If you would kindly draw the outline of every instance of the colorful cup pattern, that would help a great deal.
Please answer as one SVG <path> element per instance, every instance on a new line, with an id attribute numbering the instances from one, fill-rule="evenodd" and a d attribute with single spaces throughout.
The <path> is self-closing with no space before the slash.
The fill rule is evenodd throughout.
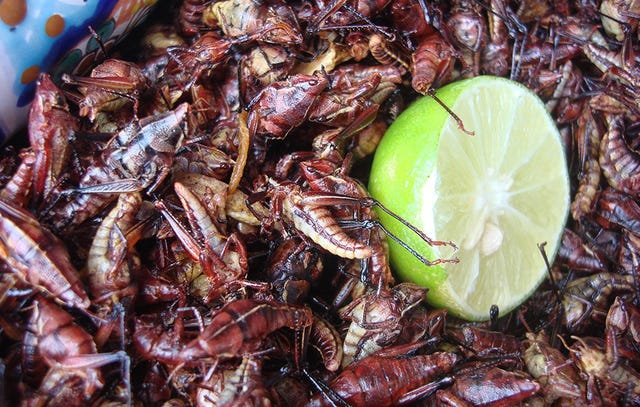
<path id="1" fill-rule="evenodd" d="M 50 72 L 56 82 L 63 73 L 85 73 L 97 61 L 104 57 L 98 41 L 91 35 L 88 27 L 92 28 L 99 36 L 107 51 L 145 18 L 157 0 L 1 0 L 0 5 L 0 55 L 5 60 L 0 62 L 0 144 L 25 125 L 29 107 L 34 95 L 36 78 L 40 72 Z"/>

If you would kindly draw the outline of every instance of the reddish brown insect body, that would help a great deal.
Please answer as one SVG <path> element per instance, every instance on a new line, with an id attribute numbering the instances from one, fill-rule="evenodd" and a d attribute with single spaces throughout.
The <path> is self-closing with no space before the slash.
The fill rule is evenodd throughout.
<path id="1" fill-rule="evenodd" d="M 79 104 L 79 115 L 88 117 L 93 122 L 96 118 L 98 113 L 103 111 L 112 112 L 120 110 L 125 104 L 134 102 L 133 116 L 137 116 L 138 104 L 138 98 L 148 87 L 148 81 L 140 68 L 132 63 L 116 59 L 108 59 L 93 69 L 89 78 L 67 75 L 63 75 L 63 81 L 69 84 L 76 85 L 83 96 Z"/>
<path id="2" fill-rule="evenodd" d="M 203 14 L 208 2 L 201 0 L 186 0 L 181 3 L 179 14 L 179 21 L 182 34 L 186 36 L 194 36 L 200 33 L 200 31 L 206 28 L 206 27 L 203 21 Z"/>
<path id="3" fill-rule="evenodd" d="M 456 378 L 451 390 L 444 391 L 439 390 L 436 397 L 446 405 L 458 405 L 449 403 L 449 400 L 461 400 L 471 405 L 478 405 L 500 407 L 505 407 L 515 405 L 529 398 L 540 390 L 540 385 L 523 373 L 506 371 L 495 367 L 464 374 Z"/>
<path id="4" fill-rule="evenodd" d="M 283 327 L 300 330 L 310 326 L 313 322 L 313 318 L 309 309 L 296 306 L 247 300 L 238 300 L 227 304 L 213 316 L 212 320 L 202 333 L 182 350 L 177 358 L 185 362 L 194 362 L 201 358 L 218 357 L 234 357 L 257 346 L 269 334 Z"/>
<path id="5" fill-rule="evenodd" d="M 31 150 L 26 150 L 21 153 L 22 160 L 18 167 L 12 176 L 0 191 L 0 198 L 17 206 L 22 207 L 27 207 L 28 203 L 30 202 L 33 190 L 34 167 L 36 162 L 36 154 Z"/>
<path id="6" fill-rule="evenodd" d="M 60 179 L 67 164 L 71 153 L 71 147 L 69 141 L 70 137 L 74 137 L 80 127 L 77 120 L 70 112 L 66 101 L 62 93 L 47 74 L 42 74 L 38 79 L 35 98 L 29 116 L 29 132 L 30 142 L 35 159 L 33 166 L 33 183 L 31 188 L 27 188 L 24 193 L 32 191 L 34 203 L 40 204 L 44 198 L 49 196 Z M 57 123 L 53 127 L 51 123 Z"/>
<path id="7" fill-rule="evenodd" d="M 67 250 L 59 239 L 45 228 L 28 212 L 7 202 L 0 200 L 0 254 L 3 260 L 8 264 L 12 271 L 18 274 L 27 283 L 52 296 L 63 304 L 83 309 L 87 309 L 91 304 L 79 278 L 78 273 L 72 265 Z"/>
<path id="8" fill-rule="evenodd" d="M 472 355 L 483 357 L 494 355 L 516 355 L 520 349 L 520 342 L 516 337 L 498 332 L 490 331 L 478 328 L 470 327 L 463 327 L 459 330 L 452 329 L 447 331 L 447 334 L 452 336 L 462 346 L 464 350 Z"/>
<path id="9" fill-rule="evenodd" d="M 452 46 L 437 32 L 422 39 L 413 53 L 411 63 L 412 87 L 421 94 L 425 94 L 431 89 L 439 87 L 441 83 L 446 82 L 453 69 L 456 53 Z"/>
<path id="10" fill-rule="evenodd" d="M 403 400 L 407 393 L 425 387 L 444 375 L 452 369 L 459 358 L 453 353 L 439 352 L 430 355 L 414 356 L 403 358 L 382 357 L 373 355 L 365 358 L 348 366 L 335 378 L 328 383 L 329 387 L 343 400 L 351 406 L 367 406 L 372 405 L 383 406 L 400 405 L 414 400 Z M 327 406 L 334 405 L 336 401 L 330 401 L 330 394 L 319 394 L 310 399 L 309 406 Z"/>
<path id="11" fill-rule="evenodd" d="M 91 399 L 92 395 L 104 385 L 100 367 L 110 363 L 122 361 L 127 356 L 121 353 L 98 354 L 92 338 L 86 331 L 74 322 L 72 317 L 56 305 L 43 299 L 36 299 L 30 325 L 36 339 L 37 353 L 50 368 L 41 385 L 31 401 L 37 406 L 46 401 L 55 405 L 62 403 L 71 406 L 82 406 Z M 130 392 L 126 397 L 130 404 Z M 53 392 L 57 387 L 62 390 Z"/>
<path id="12" fill-rule="evenodd" d="M 624 125 L 624 120 L 622 116 L 616 115 L 606 115 L 607 125 L 607 131 L 602 138 L 600 148 L 599 163 L 603 173 L 609 184 L 615 188 L 627 193 L 634 194 L 640 190 L 640 178 L 638 175 L 640 167 L 640 158 L 636 152 L 630 150 L 623 137 Z"/>
<path id="13" fill-rule="evenodd" d="M 285 81 L 276 82 L 264 88 L 261 93 L 256 96 L 249 106 L 248 127 L 252 138 L 254 138 L 258 147 L 264 144 L 270 139 L 283 139 L 295 127 L 299 126 L 306 120 L 313 104 L 320 93 L 328 84 L 327 78 L 319 73 L 315 75 L 299 74 L 291 77 Z M 263 159 L 265 146 L 257 149 L 255 153 L 257 157 Z"/>

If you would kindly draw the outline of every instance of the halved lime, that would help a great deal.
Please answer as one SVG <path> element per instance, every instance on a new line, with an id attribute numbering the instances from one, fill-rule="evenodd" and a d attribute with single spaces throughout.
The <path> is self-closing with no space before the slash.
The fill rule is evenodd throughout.
<path id="1" fill-rule="evenodd" d="M 567 217 L 569 202 L 569 182 L 565 155 L 559 132 L 541 100 L 524 86 L 504 78 L 481 76 L 450 84 L 437 91 L 437 97 L 461 119 L 465 129 L 475 132 L 473 137 L 463 132 L 454 118 L 431 97 L 423 97 L 407 108 L 389 128 L 377 149 L 371 171 L 369 188 L 373 197 L 434 239 L 453 242 L 460 248 L 456 251 L 446 246 L 429 246 L 402 224 L 381 212 L 381 222 L 403 241 L 430 260 L 458 258 L 459 262 L 427 267 L 398 244 L 390 241 L 392 270 L 403 280 L 415 282 L 430 288 L 427 298 L 433 305 L 446 307 L 453 314 L 469 320 L 487 320 L 492 305 L 497 305 L 501 315 L 512 310 L 530 296 L 546 276 L 546 265 L 537 245 L 545 243 L 545 250 L 551 259 L 556 252 Z"/>

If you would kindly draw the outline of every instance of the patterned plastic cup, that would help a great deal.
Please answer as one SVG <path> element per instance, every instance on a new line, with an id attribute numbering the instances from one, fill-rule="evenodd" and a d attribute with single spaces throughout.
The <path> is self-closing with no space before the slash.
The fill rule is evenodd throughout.
<path id="1" fill-rule="evenodd" d="M 90 33 L 89 26 L 96 32 L 107 50 L 121 40 L 146 17 L 157 0 L 0 0 L 0 144 L 25 125 L 29 107 L 34 95 L 36 80 L 40 72 L 49 72 L 56 82 L 63 73 L 84 73 L 103 56 L 99 41 Z"/>

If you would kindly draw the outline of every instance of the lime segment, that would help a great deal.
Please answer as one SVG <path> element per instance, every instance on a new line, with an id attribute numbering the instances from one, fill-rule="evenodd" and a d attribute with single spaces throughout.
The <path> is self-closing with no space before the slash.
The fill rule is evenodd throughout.
<path id="1" fill-rule="evenodd" d="M 502 78 L 484 76 L 461 81 L 440 89 L 437 94 L 475 135 L 470 136 L 462 131 L 455 120 L 434 100 L 427 97 L 417 100 L 389 128 L 378 148 L 372 167 L 369 187 L 372 195 L 390 209 L 421 229 L 432 239 L 455 242 L 460 249 L 455 253 L 445 246 L 428 246 L 401 224 L 381 214 L 382 223 L 404 241 L 430 259 L 458 257 L 459 262 L 426 267 L 396 243 L 390 242 L 392 268 L 401 279 L 429 286 L 428 300 L 437 305 L 446 307 L 454 314 L 470 320 L 488 320 L 490 307 L 497 304 L 502 314 L 510 311 L 525 300 L 546 277 L 546 267 L 537 245 L 546 242 L 545 250 L 550 257 L 557 251 L 569 208 L 569 185 L 566 161 L 559 133 L 541 100 L 524 86 Z"/>

